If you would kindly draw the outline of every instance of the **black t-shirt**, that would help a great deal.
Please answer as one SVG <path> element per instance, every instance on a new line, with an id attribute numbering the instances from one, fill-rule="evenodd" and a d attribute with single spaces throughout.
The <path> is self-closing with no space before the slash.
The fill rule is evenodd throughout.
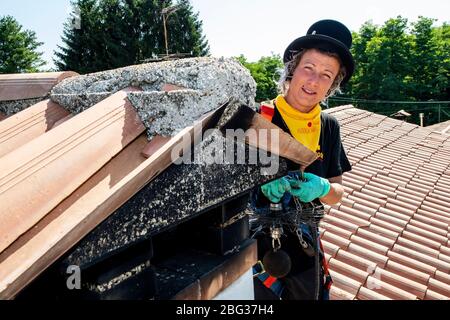
<path id="1" fill-rule="evenodd" d="M 351 170 L 351 165 L 347 157 L 340 138 L 340 127 L 337 119 L 333 116 L 326 113 L 321 113 L 321 129 L 318 154 L 319 158 L 306 168 L 304 172 L 309 172 L 324 178 L 330 178 L 339 176 L 346 172 Z M 287 252 L 291 259 L 291 270 L 287 276 L 280 279 L 284 286 L 284 290 L 282 296 L 283 299 L 312 299 L 314 295 L 314 259 L 306 255 L 299 245 L 298 237 L 288 230 L 282 240 L 282 249 Z M 255 238 L 258 240 L 258 259 L 262 260 L 265 253 L 272 248 L 271 237 L 265 233 L 258 233 Z M 257 187 L 252 194 L 252 202 L 254 207 L 264 207 L 268 205 L 269 201 L 262 193 L 260 187 Z M 286 132 L 292 135 L 283 120 L 278 110 L 275 108 L 272 122 Z M 298 170 L 300 165 L 288 160 L 288 170 Z M 318 199 L 313 201 L 320 203 Z M 321 287 L 321 297 L 323 292 Z M 267 290 L 263 288 L 262 291 Z"/>

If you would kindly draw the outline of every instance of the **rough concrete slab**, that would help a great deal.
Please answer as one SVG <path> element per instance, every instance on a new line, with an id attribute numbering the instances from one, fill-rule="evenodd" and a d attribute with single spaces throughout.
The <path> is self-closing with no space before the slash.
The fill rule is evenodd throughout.
<path id="1" fill-rule="evenodd" d="M 43 97 L 41 98 L 26 99 L 20 100 L 4 101 L 0 101 L 0 112 L 4 113 L 6 116 L 10 116 L 19 112 L 27 108 L 44 100 L 49 97 Z"/>
<path id="2" fill-rule="evenodd" d="M 222 104 L 223 98 L 216 95 L 212 95 L 195 90 L 189 89 L 167 92 L 137 92 L 128 94 L 128 98 L 137 111 L 147 130 L 149 140 L 155 135 L 159 135 L 168 137 L 173 136 L 188 125 L 192 125 L 197 120 L 204 114 L 218 107 Z"/>
<path id="3" fill-rule="evenodd" d="M 80 113 L 96 103 L 101 99 L 123 88 L 130 86 L 140 87 L 145 92 L 129 94 L 129 99 L 138 112 L 147 129 L 147 133 L 149 137 L 156 135 L 173 135 L 179 130 L 193 123 L 200 115 L 213 110 L 231 99 L 237 103 L 253 107 L 256 93 L 256 85 L 248 70 L 236 60 L 231 58 L 219 58 L 201 57 L 138 65 L 69 78 L 54 87 L 50 98 L 74 114 Z M 164 88 L 168 84 L 186 89 L 166 92 Z"/>
<path id="4" fill-rule="evenodd" d="M 75 111 L 74 115 L 75 115 L 91 107 L 112 95 L 112 92 L 99 92 L 97 93 L 90 93 L 68 94 L 56 94 L 51 96 L 51 101 L 59 101 L 59 104 L 67 110 Z M 67 106 L 73 106 L 69 108 Z"/>

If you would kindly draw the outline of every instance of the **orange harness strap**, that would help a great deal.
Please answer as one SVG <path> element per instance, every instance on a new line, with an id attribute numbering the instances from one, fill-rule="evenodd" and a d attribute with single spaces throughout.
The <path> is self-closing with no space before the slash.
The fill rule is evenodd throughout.
<path id="1" fill-rule="evenodd" d="M 275 110 L 274 111 L 274 106 L 273 104 L 265 103 L 266 104 L 262 104 L 260 108 L 260 114 L 266 119 L 271 122 L 273 118 Z"/>

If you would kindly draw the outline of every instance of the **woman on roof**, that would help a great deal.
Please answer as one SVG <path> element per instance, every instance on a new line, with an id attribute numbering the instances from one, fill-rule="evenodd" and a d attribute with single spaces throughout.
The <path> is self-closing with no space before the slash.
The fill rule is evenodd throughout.
<path id="1" fill-rule="evenodd" d="M 339 124 L 333 116 L 322 112 L 320 102 L 337 92 L 341 85 L 347 83 L 354 71 L 354 61 L 350 49 L 352 41 L 351 33 L 342 23 L 332 20 L 321 20 L 312 25 L 305 36 L 297 38 L 286 48 L 283 58 L 285 70 L 280 82 L 281 94 L 272 101 L 262 105 L 260 111 L 263 115 L 311 150 L 317 153 L 318 158 L 304 170 L 304 175 L 290 175 L 273 181 L 258 188 L 253 195 L 253 204 L 256 210 L 281 202 L 284 210 L 295 205 L 295 197 L 303 203 L 334 204 L 340 201 L 344 193 L 342 182 L 342 173 L 352 170 L 341 142 Z M 283 256 L 272 256 L 272 261 L 266 255 L 277 251 L 273 243 L 273 234 L 268 230 L 257 234 L 259 262 L 254 268 L 255 278 L 255 299 L 267 299 L 274 297 L 285 299 L 327 299 L 331 280 L 327 269 L 326 262 L 321 251 L 320 292 L 315 284 L 314 259 L 311 254 L 312 240 L 311 229 L 303 224 L 294 231 L 284 229 L 280 241 L 282 251 L 287 253 L 289 261 L 284 260 Z M 299 170 L 298 165 L 289 162 L 290 170 Z"/>

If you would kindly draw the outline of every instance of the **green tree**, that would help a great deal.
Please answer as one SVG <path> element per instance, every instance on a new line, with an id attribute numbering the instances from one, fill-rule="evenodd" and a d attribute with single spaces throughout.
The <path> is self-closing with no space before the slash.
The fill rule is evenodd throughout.
<path id="1" fill-rule="evenodd" d="M 438 65 L 434 67 L 433 71 L 436 72 L 434 82 L 436 87 L 433 92 L 433 98 L 437 100 L 450 100 L 450 31 L 450 24 L 444 23 L 442 26 L 433 28 L 432 33 L 435 43 L 434 47 L 436 51 L 433 53 L 436 57 L 434 62 Z"/>
<path id="2" fill-rule="evenodd" d="M 42 42 L 38 42 L 35 32 L 28 30 L 22 30 L 22 26 L 11 16 L 5 16 L 0 19 L 0 73 L 14 73 L 37 72 L 41 66 L 45 65 L 45 62 L 41 59 L 42 53 L 37 51 L 42 44 Z"/>
<path id="3" fill-rule="evenodd" d="M 250 71 L 252 76 L 257 84 L 256 101 L 259 102 L 266 100 L 272 99 L 276 97 L 278 93 L 278 81 L 281 75 L 283 64 L 280 55 L 274 55 L 266 57 L 262 57 L 256 62 L 248 62 L 246 58 L 242 55 L 236 58 Z"/>
<path id="4" fill-rule="evenodd" d="M 353 95 L 357 92 L 359 96 L 367 96 L 371 89 L 369 88 L 368 83 L 365 79 L 369 65 L 369 61 L 368 56 L 366 52 L 368 44 L 376 35 L 379 29 L 374 25 L 372 21 L 368 21 L 361 26 L 359 33 L 355 32 L 352 33 L 353 41 L 352 52 L 356 65 L 355 71 L 353 76 L 349 82 L 344 89 L 344 91 L 352 94 Z"/>
<path id="5" fill-rule="evenodd" d="M 193 56 L 204 56 L 209 54 L 209 46 L 202 32 L 202 23 L 198 16 L 198 13 L 194 13 L 189 0 L 179 0 L 177 4 L 179 7 L 175 14 L 171 15 L 168 21 L 168 28 L 171 32 L 168 34 L 169 44 L 169 51 L 172 53 L 187 53 Z"/>
<path id="6" fill-rule="evenodd" d="M 412 51 L 412 44 L 411 37 L 407 32 L 407 19 L 398 16 L 397 18 L 388 20 L 385 24 L 367 44 L 366 50 L 367 60 L 365 72 L 361 81 L 364 81 L 366 85 L 361 87 L 366 91 L 358 92 L 354 92 L 359 96 L 368 99 L 403 100 L 407 99 L 408 93 L 410 90 L 410 76 L 411 66 L 409 61 Z"/>
<path id="7" fill-rule="evenodd" d="M 64 46 L 58 46 L 58 51 L 54 52 L 56 57 L 54 60 L 55 64 L 60 71 L 69 70 L 78 72 L 82 74 L 100 70 L 100 64 L 102 59 L 101 52 L 103 50 L 100 43 L 103 43 L 103 36 L 101 26 L 100 11 L 97 5 L 97 0 L 79 0 L 71 3 L 74 7 L 74 11 L 68 21 L 65 22 L 62 39 Z"/>
<path id="8" fill-rule="evenodd" d="M 342 99 L 346 97 L 360 99 L 354 104 L 365 109 L 385 115 L 389 115 L 401 109 L 405 109 L 412 114 L 411 122 L 419 123 L 419 113 L 424 112 L 426 117 L 426 123 L 431 124 L 446 120 L 446 115 L 450 113 L 450 106 L 445 104 L 437 105 L 409 104 L 405 105 L 390 103 L 382 103 L 378 100 L 406 101 L 410 102 L 419 101 L 450 101 L 450 26 L 446 23 L 439 27 L 434 27 L 435 19 L 420 17 L 416 22 L 408 24 L 408 20 L 399 16 L 386 22 L 381 26 L 376 26 L 370 21 L 363 24 L 359 31 L 353 33 L 353 45 L 351 49 L 356 61 L 356 71 L 340 100 L 331 98 L 330 105 L 345 103 Z"/>
<path id="9" fill-rule="evenodd" d="M 74 8 L 79 8 L 80 28 L 73 28 L 71 21 L 66 22 L 62 40 L 64 44 L 56 54 L 55 62 L 60 70 L 72 70 L 84 73 L 116 68 L 141 63 L 144 59 L 153 57 L 165 53 L 165 46 L 163 24 L 162 9 L 175 5 L 169 0 L 77 0 L 73 2 Z M 209 53 L 208 43 L 202 34 L 202 24 L 193 10 L 188 0 L 181 0 L 176 3 L 177 11 L 171 14 L 167 21 L 169 53 L 188 53 L 193 56 L 203 56 Z"/>

